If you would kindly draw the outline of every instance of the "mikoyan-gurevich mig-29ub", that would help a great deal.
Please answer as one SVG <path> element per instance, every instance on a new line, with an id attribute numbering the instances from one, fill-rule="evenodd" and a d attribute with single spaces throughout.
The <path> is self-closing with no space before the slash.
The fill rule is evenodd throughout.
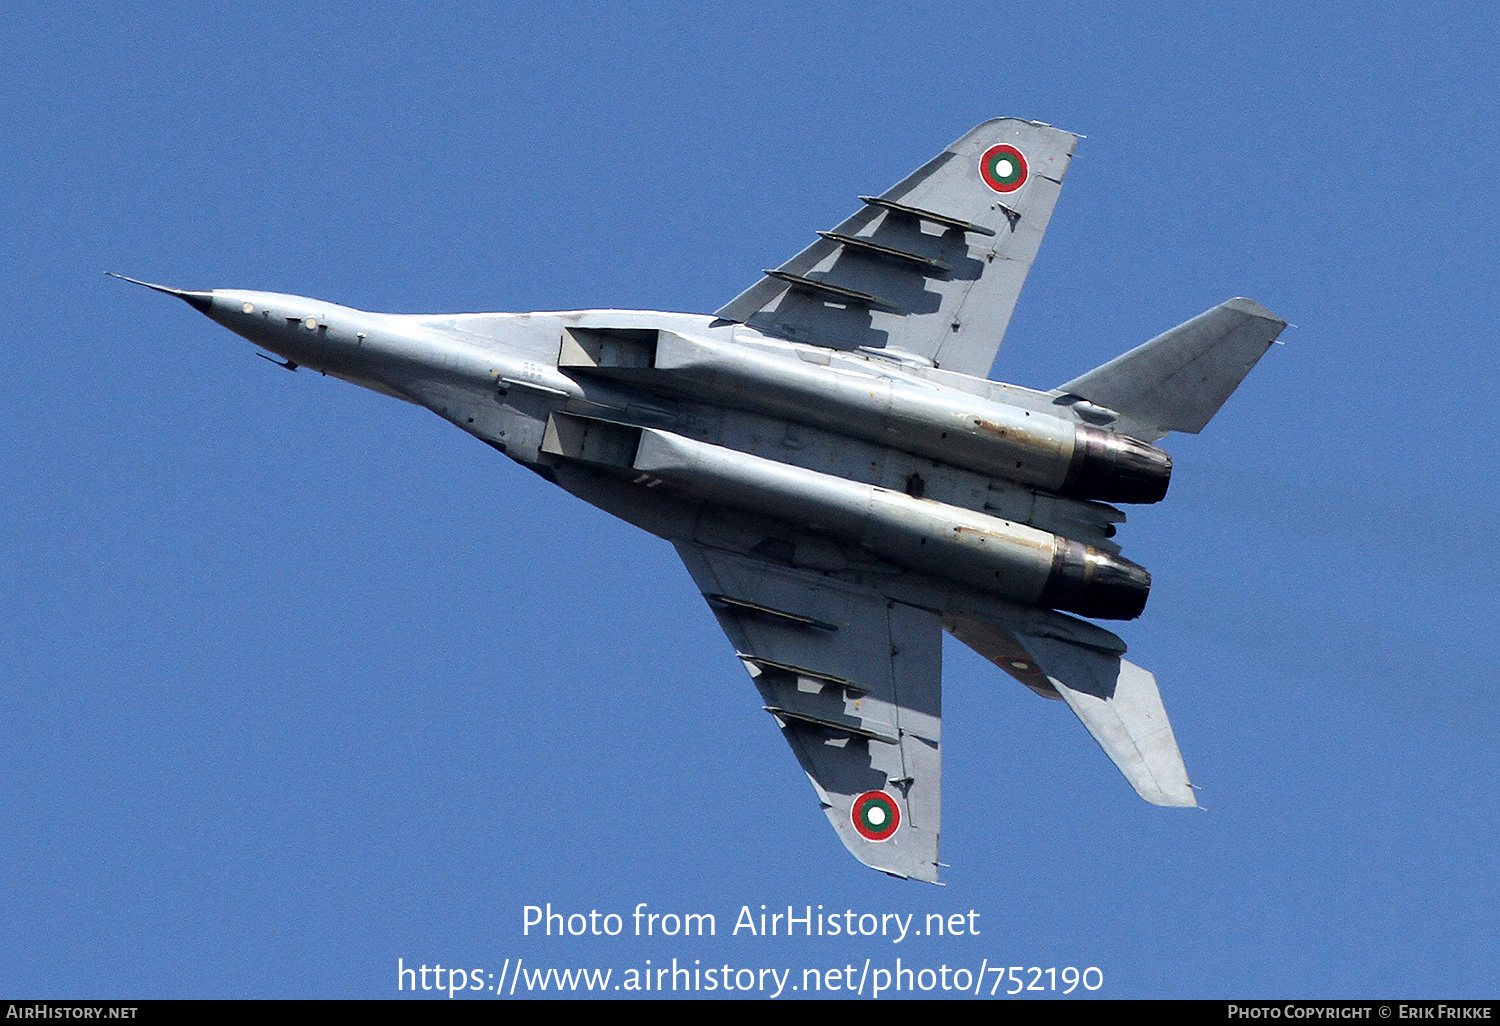
<path id="1" fill-rule="evenodd" d="M 1119 555 L 1116 503 L 1155 503 L 1166 495 L 1172 460 L 1153 443 L 1172 431 L 1198 433 L 1276 338 L 1285 323 L 1251 300 L 1232 299 L 1097 368 L 1044 392 L 986 379 L 1055 204 L 1077 137 L 1040 123 L 1001 118 L 981 125 L 779 266 L 711 316 L 618 310 L 425 316 L 370 313 L 299 296 L 240 290 L 192 291 L 153 285 L 277 356 L 282 367 L 306 367 L 427 408 L 567 491 L 673 544 L 806 773 L 837 835 L 862 863 L 897 876 L 936 882 L 940 863 L 941 638 L 944 628 L 1039 696 L 1066 702 L 1145 801 L 1168 807 L 1197 805 L 1153 675 L 1122 658 L 1126 644 L 1090 619 L 1133 619 L 1143 611 L 1151 581 L 1145 569 Z"/>

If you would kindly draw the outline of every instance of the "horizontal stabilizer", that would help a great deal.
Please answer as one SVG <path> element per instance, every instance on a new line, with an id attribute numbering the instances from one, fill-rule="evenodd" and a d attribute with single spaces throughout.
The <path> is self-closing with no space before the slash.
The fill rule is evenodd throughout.
<path id="1" fill-rule="evenodd" d="M 1197 803 L 1153 674 L 1117 656 L 1050 638 L 1021 634 L 1017 638 L 1032 652 L 1055 688 L 1143 799 L 1158 806 L 1195 807 Z"/>
<path id="2" fill-rule="evenodd" d="M 1151 442 L 1171 431 L 1199 433 L 1274 341 L 1286 323 L 1252 300 L 1237 297 L 1206 312 L 1058 388 L 1056 392 L 1073 395 L 1120 414 L 1119 431 Z"/>

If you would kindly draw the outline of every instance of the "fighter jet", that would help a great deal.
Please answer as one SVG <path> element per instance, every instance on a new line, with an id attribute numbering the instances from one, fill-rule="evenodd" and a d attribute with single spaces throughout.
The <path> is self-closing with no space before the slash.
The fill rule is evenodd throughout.
<path id="1" fill-rule="evenodd" d="M 806 774 L 836 834 L 860 862 L 898 877 L 937 882 L 940 864 L 941 638 L 945 629 L 1041 697 L 1066 702 L 1144 800 L 1165 807 L 1197 804 L 1153 675 L 1123 658 L 1125 642 L 1092 620 L 1130 620 L 1143 612 L 1151 582 L 1147 571 L 1119 554 L 1120 504 L 1156 503 L 1167 493 L 1172 459 L 1154 443 L 1170 432 L 1200 432 L 1286 324 L 1254 301 L 1236 297 L 1057 387 L 1042 391 L 986 379 L 1045 231 L 1078 137 L 1041 123 L 1001 118 L 980 125 L 817 239 L 711 315 L 610 310 L 422 316 L 373 313 L 294 295 L 238 290 L 192 291 L 136 282 L 176 297 L 269 352 L 286 369 L 308 368 L 426 408 L 565 490 L 673 544 Z"/>

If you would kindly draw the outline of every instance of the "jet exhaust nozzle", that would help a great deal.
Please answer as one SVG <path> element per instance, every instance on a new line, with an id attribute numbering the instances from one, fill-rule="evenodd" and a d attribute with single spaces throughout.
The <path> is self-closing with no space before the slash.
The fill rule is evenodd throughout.
<path id="1" fill-rule="evenodd" d="M 1058 493 L 1076 498 L 1135 504 L 1148 504 L 1161 501 L 1165 496 L 1170 482 L 1172 463 L 1170 455 L 1161 449 L 1129 436 L 1112 434 L 1095 428 L 1078 428 L 1068 474 Z"/>
<path id="2" fill-rule="evenodd" d="M 1040 605 L 1092 618 L 1125 620 L 1137 618 L 1143 611 L 1149 594 L 1151 582 L 1150 574 L 1142 567 L 1129 560 L 1102 552 L 1074 541 L 1059 538 L 1050 575 L 1039 601 Z"/>

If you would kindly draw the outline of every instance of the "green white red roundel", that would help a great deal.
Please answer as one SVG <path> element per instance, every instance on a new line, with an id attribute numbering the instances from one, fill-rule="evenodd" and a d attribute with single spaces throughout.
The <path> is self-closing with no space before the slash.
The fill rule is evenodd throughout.
<path id="1" fill-rule="evenodd" d="M 986 150 L 980 160 L 980 174 L 987 186 L 998 193 L 1010 193 L 1019 189 L 1025 182 L 1028 176 L 1028 164 L 1023 154 L 1015 147 L 1008 144 L 998 144 Z"/>
<path id="2" fill-rule="evenodd" d="M 884 841 L 895 834 L 900 824 L 900 811 L 895 799 L 883 791 L 870 791 L 855 797 L 851 810 L 851 817 L 854 828 L 864 839 L 872 841 Z"/>

